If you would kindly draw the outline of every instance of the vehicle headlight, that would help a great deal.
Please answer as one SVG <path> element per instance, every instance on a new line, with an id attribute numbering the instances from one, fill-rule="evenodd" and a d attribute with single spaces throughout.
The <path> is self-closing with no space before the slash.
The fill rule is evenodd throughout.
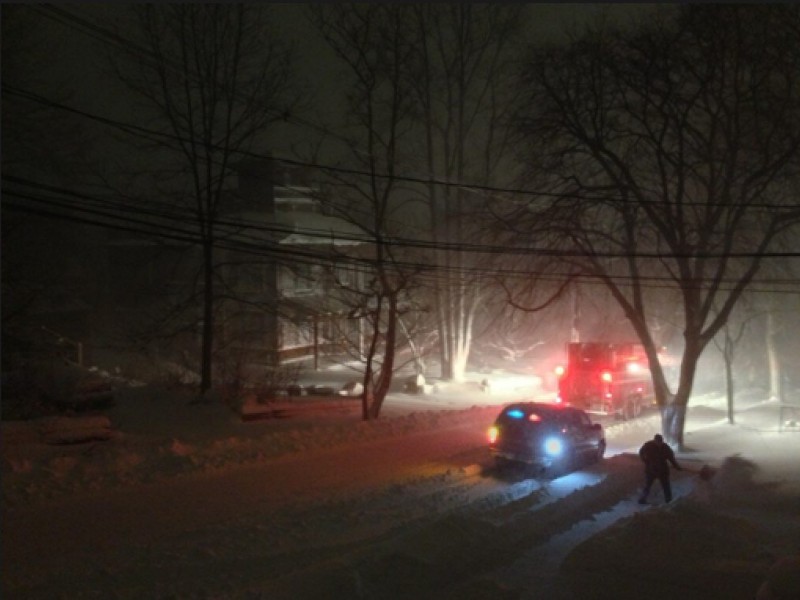
<path id="1" fill-rule="evenodd" d="M 564 443 L 560 438 L 556 437 L 550 437 L 545 441 L 544 445 L 544 449 L 547 454 L 551 456 L 558 456 L 563 453 L 564 447 Z"/>
<path id="2" fill-rule="evenodd" d="M 488 433 L 488 439 L 490 444 L 494 444 L 497 440 L 499 435 L 499 429 L 497 426 L 493 426 L 489 428 Z"/>

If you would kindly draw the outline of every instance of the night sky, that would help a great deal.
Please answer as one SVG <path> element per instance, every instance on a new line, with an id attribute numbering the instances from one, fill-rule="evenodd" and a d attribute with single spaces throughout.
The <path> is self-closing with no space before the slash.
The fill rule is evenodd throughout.
<path id="1" fill-rule="evenodd" d="M 107 45 L 80 31 L 42 16 L 36 15 L 41 38 L 47 40 L 46 47 L 40 48 L 45 52 L 47 68 L 40 76 L 43 85 L 48 81 L 64 84 L 73 91 L 72 103 L 88 111 L 123 120 L 135 118 L 124 90 L 109 70 Z M 330 99 L 340 97 L 341 89 L 337 88 L 337 81 L 342 81 L 340 65 L 335 65 L 325 43 L 305 20 L 302 3 L 273 4 L 270 9 L 276 20 L 276 29 L 294 46 L 297 69 L 309 94 L 315 97 L 312 119 L 324 123 L 336 118 L 335 104 Z M 530 41 L 549 42 L 563 37 L 565 31 L 581 26 L 603 14 L 619 24 L 633 23 L 651 13 L 658 5 L 646 4 L 531 4 L 529 8 L 530 24 Z M 69 3 L 62 8 L 93 20 L 109 18 L 118 19 L 126 6 L 122 4 L 93 4 Z M 288 152 L 292 145 L 308 134 L 293 128 L 273 131 L 274 142 L 271 146 L 276 154 Z"/>

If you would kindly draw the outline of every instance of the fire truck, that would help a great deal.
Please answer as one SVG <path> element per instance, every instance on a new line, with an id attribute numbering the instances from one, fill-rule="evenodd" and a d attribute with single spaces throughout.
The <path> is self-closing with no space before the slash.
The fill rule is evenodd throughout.
<path id="1" fill-rule="evenodd" d="M 557 367 L 558 385 L 558 402 L 579 408 L 591 413 L 611 415 L 626 420 L 637 417 L 644 407 L 654 404 L 654 393 L 647 358 L 641 345 L 637 343 L 573 342 L 566 345 L 567 367 Z"/>

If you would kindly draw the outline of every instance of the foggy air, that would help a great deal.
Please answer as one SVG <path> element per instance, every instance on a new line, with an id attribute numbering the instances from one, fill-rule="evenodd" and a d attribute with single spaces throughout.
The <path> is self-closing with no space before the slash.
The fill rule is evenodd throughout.
<path id="1" fill-rule="evenodd" d="M 800 310 L 797 183 L 800 132 L 797 57 L 800 10 L 793 5 L 467 4 L 74 4 L 2 6 L 2 477 L 3 590 L 9 597 L 430 598 L 792 598 L 800 596 L 800 469 Z"/>

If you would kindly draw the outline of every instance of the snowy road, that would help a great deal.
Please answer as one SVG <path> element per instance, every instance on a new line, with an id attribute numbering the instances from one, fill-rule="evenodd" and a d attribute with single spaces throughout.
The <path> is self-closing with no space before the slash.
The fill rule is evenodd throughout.
<path id="1" fill-rule="evenodd" d="M 532 479 L 514 471 L 499 473 L 492 468 L 485 446 L 486 418 L 494 411 L 475 411 L 474 419 L 394 437 L 293 454 L 254 465 L 186 476 L 156 483 L 95 490 L 3 512 L 3 586 L 6 598 L 37 598 L 570 598 L 558 576 L 559 564 L 573 547 L 619 520 L 646 509 L 634 503 L 642 475 L 638 459 L 624 453 L 557 479 Z M 607 427 L 611 453 L 636 447 L 657 429 L 656 416 Z M 719 411 L 698 409 L 690 427 L 710 427 L 719 417 Z M 687 494 L 696 482 L 696 474 L 675 473 L 676 496 Z M 684 464 L 699 466 L 701 458 L 682 457 Z"/>

